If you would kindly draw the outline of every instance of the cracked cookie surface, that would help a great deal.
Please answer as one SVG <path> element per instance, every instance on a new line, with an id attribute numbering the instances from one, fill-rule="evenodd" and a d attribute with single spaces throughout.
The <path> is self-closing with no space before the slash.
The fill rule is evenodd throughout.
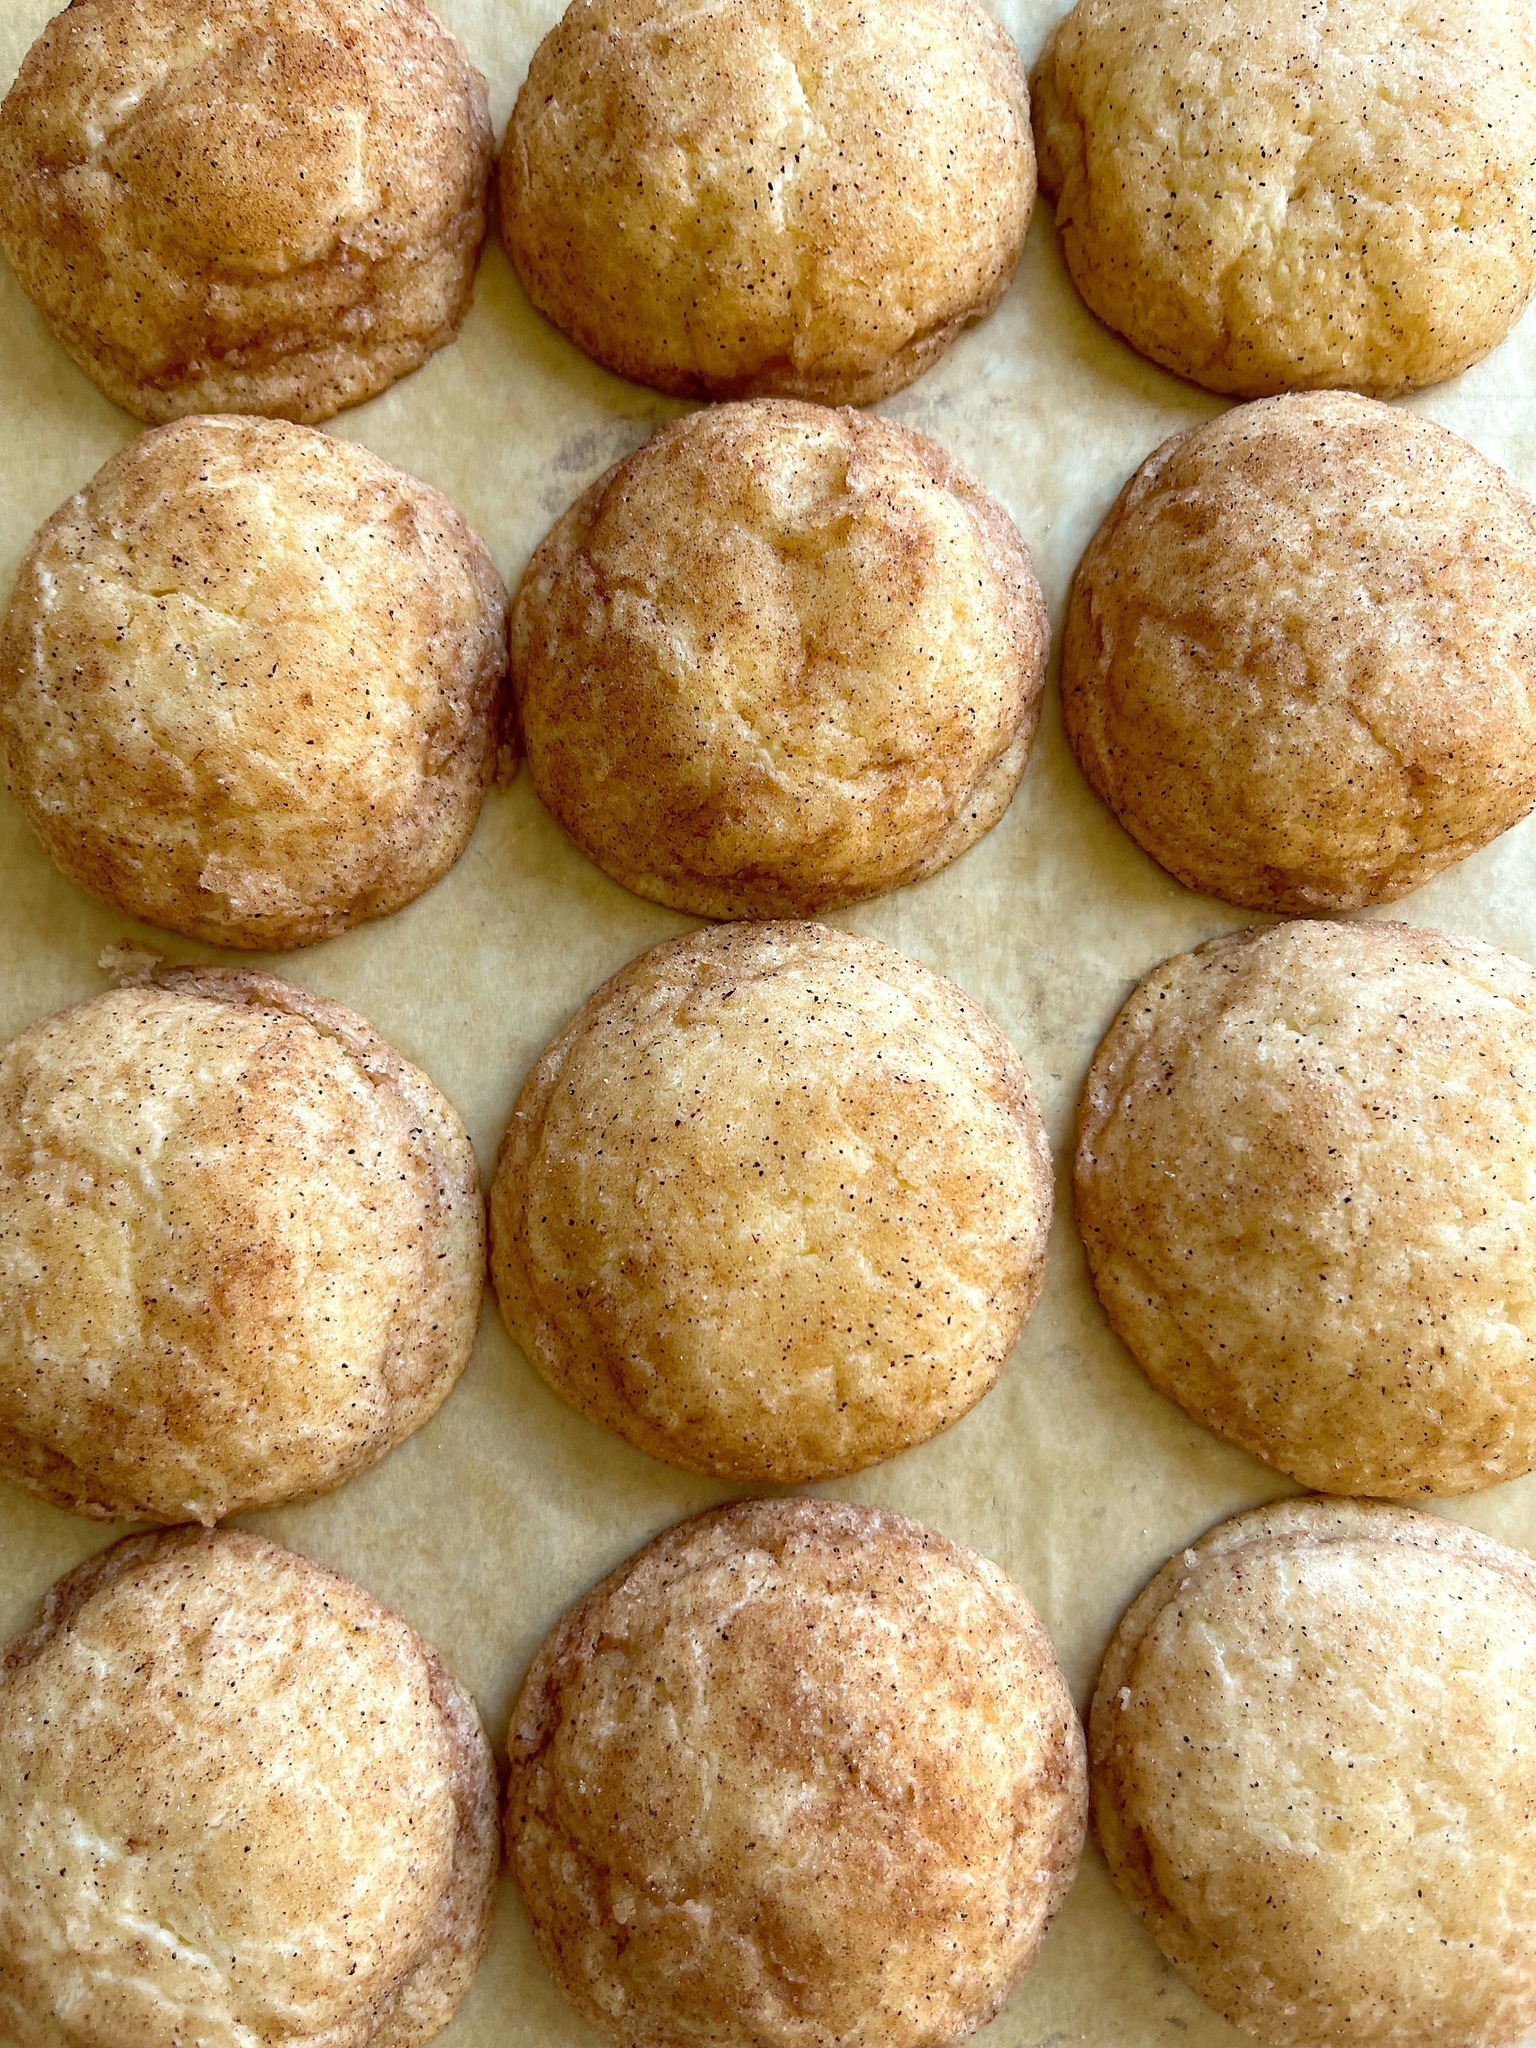
<path id="1" fill-rule="evenodd" d="M 488 1941 L 499 1847 L 494 1766 L 473 1702 L 413 1629 L 351 1581 L 248 1533 L 182 1531 L 128 1538 L 80 1567 L 49 1592 L 37 1627 L 8 1646 L 0 1663 L 0 2031 L 21 2048 L 177 2048 L 191 2040 L 227 2048 L 417 2048 L 448 2023 Z"/>
<path id="2" fill-rule="evenodd" d="M 42 1021 L 0 1050 L 0 1472 L 63 1507 L 98 1517 L 215 1521 L 238 1511 L 316 1495 L 369 1467 L 435 1412 L 465 1367 L 477 1330 L 483 1282 L 483 1212 L 474 1153 L 457 1115 L 436 1089 L 350 1010 L 269 977 L 193 968 L 120 989 Z"/>
<path id="3" fill-rule="evenodd" d="M 1229 2021 L 1273 2048 L 1504 2048 L 1536 2025 L 1536 1647 L 1536 1572 L 1527 1556 L 1448 1520 L 1376 1504 L 1293 1499 L 1234 1517 L 1173 1558 L 1125 1613 L 1108 1648 L 1089 1717 L 1095 1827 L 1116 1883 L 1181 1977 Z"/>
<path id="4" fill-rule="evenodd" d="M 1536 29 L 1524 0 L 1308 0 L 1278 9 L 1265 0 L 1081 0 L 1054 30 L 1032 80 L 1041 187 L 1054 197 L 1063 258 L 1089 309 L 1147 357 L 1212 390 L 1245 398 L 1304 388 L 1340 386 L 1384 396 L 1453 376 L 1498 344 L 1536 290 Z"/>
<path id="5" fill-rule="evenodd" d="M 708 408 L 662 429 L 588 488 L 538 547 L 515 598 L 512 623 L 512 683 L 534 785 L 558 821 L 606 872 L 644 896 L 705 916 L 802 916 L 920 879 L 952 861 L 998 820 L 1022 776 L 1039 717 L 1049 628 L 1028 552 L 1001 504 L 933 440 L 876 417 L 780 400 Z"/>
<path id="6" fill-rule="evenodd" d="M 32 47 L 0 113 L 0 240 L 21 282 L 77 364 L 115 401 L 143 420 L 162 421 L 204 411 L 261 413 L 317 422 L 382 390 L 453 338 L 465 314 L 485 221 L 493 149 L 484 84 L 456 40 L 418 0 L 226 0 L 189 10 L 176 0 L 72 0 Z"/>
<path id="7" fill-rule="evenodd" d="M 737 1478 L 792 1481 L 850 1473 L 933 1435 L 963 1416 L 993 1385 L 1042 1287 L 1053 1189 L 1050 1157 L 1027 1074 L 999 1029 L 953 984 L 878 942 L 813 924 L 719 926 L 651 950 L 596 993 L 541 1057 L 520 1093 L 491 1194 L 493 1280 L 510 1329 L 544 1378 L 584 1413 L 666 1462 Z"/>
<path id="8" fill-rule="evenodd" d="M 974 0 L 891 0 L 875 9 L 851 0 L 732 0 L 702 9 L 688 0 L 576 0 L 536 51 L 504 140 L 500 164 L 501 232 L 530 299 L 587 353 L 618 373 L 679 395 L 723 399 L 766 394 L 863 405 L 907 385 L 1003 295 L 1021 252 L 1036 187 L 1025 72 L 1010 37 Z"/>
<path id="9" fill-rule="evenodd" d="M 1185 885 L 1247 908 L 1306 913 L 1389 902 L 1495 838 L 1536 804 L 1536 507 L 1505 473 L 1446 428 L 1363 397 L 1317 392 L 1242 406 L 1162 444 L 1128 483 L 1087 549 L 1074 580 L 1062 653 L 1062 701 L 1069 737 L 1091 786 L 1144 848 Z"/>
<path id="10" fill-rule="evenodd" d="M 1318 1491 L 1394 1495 L 1467 1493 L 1536 1469 L 1536 968 L 1497 948 L 1393 923 L 1294 923 L 1220 939 L 1154 968 L 1133 993 L 1096 1053 L 1080 1105 L 1075 1206 L 1094 1284 L 1114 1327 L 1153 1383 L 1206 1427 Z"/>
<path id="11" fill-rule="evenodd" d="M 0 633 L 0 730 L 13 791 L 55 861 L 76 884 L 146 922 L 227 946 L 281 949 L 310 943 L 411 902 L 452 865 L 468 841 L 499 757 L 498 695 L 506 667 L 506 593 L 485 549 L 441 493 L 364 450 L 303 427 L 252 418 L 187 419 L 138 437 L 44 525 L 25 558 Z"/>
<path id="12" fill-rule="evenodd" d="M 569 1609 L 536 1656 L 513 1712 L 506 1814 L 509 1853 L 547 1963 L 579 2012 L 613 2042 L 641 2048 L 945 2048 L 991 2017 L 1031 1961 L 1077 1866 L 1085 1808 L 1082 1734 L 1044 1626 L 997 1567 L 908 1518 L 844 1502 L 744 1501 L 669 1529 Z"/>

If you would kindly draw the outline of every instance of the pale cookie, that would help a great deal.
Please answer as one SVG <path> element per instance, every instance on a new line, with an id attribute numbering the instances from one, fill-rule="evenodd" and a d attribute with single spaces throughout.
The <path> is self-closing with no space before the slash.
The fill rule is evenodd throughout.
<path id="1" fill-rule="evenodd" d="M 498 695 L 506 665 L 506 592 L 483 546 L 441 493 L 362 449 L 305 428 L 261 419 L 192 419 L 138 437 L 57 511 L 33 540 L 0 631 L 0 728 L 11 788 L 50 854 L 73 882 L 145 922 L 228 946 L 277 950 L 311 943 L 413 901 L 451 866 L 467 843 L 498 760 Z"/>
<path id="2" fill-rule="evenodd" d="M 907 385 L 1003 295 L 1021 252 L 1036 187 L 1025 72 L 1009 35 L 973 0 L 830 0 L 814 8 L 805 0 L 575 0 L 537 49 L 507 131 L 500 160 L 501 233 L 533 304 L 602 365 L 668 392 L 716 399 L 768 394 L 863 405 Z"/>
<path id="3" fill-rule="evenodd" d="M 189 968 L 104 995 L 39 1023 L 0 1050 L 0 1473 L 72 1511 L 101 1517 L 215 1521 L 243 1509 L 313 1496 L 370 1466 L 435 1412 L 465 1367 L 476 1333 L 483 1281 L 483 1212 L 474 1155 L 459 1118 L 433 1085 L 350 1010 L 269 977 Z"/>
<path id="4" fill-rule="evenodd" d="M 416 2048 L 447 2024 L 471 1980 L 488 1939 L 499 1846 L 493 1761 L 472 1700 L 410 1626 L 349 1580 L 247 1533 L 180 1531 L 125 1540 L 70 1574 L 47 1595 L 38 1627 L 11 1644 L 0 1662 L 0 2034 L 20 2048 L 181 2048 L 193 2042 L 256 2048 Z"/>
<path id="5" fill-rule="evenodd" d="M 953 984 L 875 941 L 823 927 L 788 923 L 716 927 L 652 949 L 598 991 L 544 1053 L 522 1088 L 491 1194 L 492 1278 L 511 1332 L 553 1388 L 589 1416 L 665 1462 L 741 1479 L 801 1480 L 847 1474 L 925 1440 L 961 1418 L 993 1385 L 1042 1287 L 1052 1196 L 1051 1158 L 1025 1069 L 995 1024 Z"/>
<path id="6" fill-rule="evenodd" d="M 0 112 L 0 247 L 69 354 L 110 397 L 140 418 L 158 422 L 198 412 L 261 412 L 314 423 L 379 392 L 453 339 L 464 317 L 485 225 L 492 143 L 485 88 L 459 43 L 418 0 L 220 0 L 190 8 L 180 0 L 72 0 L 31 48 Z"/>
<path id="7" fill-rule="evenodd" d="M 513 1713 L 507 1798 L 508 1850 L 547 1965 L 582 2017 L 622 2048 L 944 2048 L 991 2018 L 1031 1961 L 1072 1879 L 1082 1843 L 1085 1799 L 1082 1734 L 1044 1626 L 997 1567 L 917 1523 L 878 1509 L 819 1500 L 743 1501 L 670 1529 L 594 1588 L 566 1614 L 538 1653 Z"/>
<path id="8" fill-rule="evenodd" d="M 1131 479 L 1090 544 L 1075 578 L 1062 651 L 1062 701 L 1068 733 L 1090 785 L 1152 857 L 1189 887 L 1250 908 L 1305 913 L 1391 901 L 1495 838 L 1536 804 L 1536 507 L 1505 473 L 1448 429 L 1372 400 L 1323 392 L 1240 407 L 1163 444 Z"/>
<path id="9" fill-rule="evenodd" d="M 1226 2018 L 1272 2048 L 1504 2048 L 1536 2025 L 1536 1577 L 1528 1557 L 1449 1521 L 1379 1505 L 1292 1500 L 1237 1516 L 1167 1563 L 1124 1616 L 1106 1654 L 1089 1721 L 1095 1826 L 1115 1881 L 1180 1976 Z"/>
<path id="10" fill-rule="evenodd" d="M 590 487 L 548 535 L 530 562 L 512 612 L 512 680 L 535 787 L 559 823 L 606 872 L 641 895 L 704 916 L 804 915 L 918 880 L 942 868 L 987 831 L 1007 807 L 1024 769 L 1039 716 L 1049 629 L 1028 552 L 1002 505 L 934 441 L 874 416 L 776 400 L 706 409 L 664 428 Z"/>
<path id="11" fill-rule="evenodd" d="M 1319 1491 L 1392 1495 L 1465 1493 L 1536 1468 L 1536 969 L 1492 947 L 1396 924 L 1289 924 L 1219 939 L 1153 969 L 1132 995 L 1097 1051 L 1080 1106 L 1075 1203 L 1094 1284 L 1115 1328 L 1153 1383 L 1208 1428 Z"/>
<path id="12" fill-rule="evenodd" d="M 1032 81 L 1041 185 L 1054 199 L 1063 257 L 1089 309 L 1145 356 L 1211 390 L 1243 397 L 1338 385 L 1385 396 L 1454 376 L 1500 342 L 1536 290 L 1536 34 L 1527 0 L 1295 0 L 1080 0 L 1051 36 Z"/>

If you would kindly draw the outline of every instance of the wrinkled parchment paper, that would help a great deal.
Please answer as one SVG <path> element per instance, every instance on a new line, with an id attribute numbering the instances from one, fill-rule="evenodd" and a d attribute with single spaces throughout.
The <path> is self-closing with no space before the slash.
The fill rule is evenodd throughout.
<path id="1" fill-rule="evenodd" d="M 1046 1293 L 997 1388 L 950 1433 L 865 1475 L 819 1489 L 913 1514 L 998 1561 L 1041 1610 L 1080 1702 L 1119 1613 L 1154 1568 L 1216 1521 L 1292 1488 L 1254 1460 L 1217 1443 L 1150 1388 L 1104 1324 L 1071 1223 L 1067 1171 L 1074 1100 L 1097 1042 L 1134 982 L 1157 960 L 1250 919 L 1180 888 L 1136 848 L 1085 788 L 1062 735 L 1053 684 L 1041 734 L 1019 795 L 997 829 L 944 874 L 840 917 L 950 974 L 997 1017 L 1029 1066 L 1061 1168 Z M 305 952 L 256 960 L 150 932 L 82 895 L 54 871 L 13 802 L 0 796 L 0 1038 L 106 986 L 100 950 L 128 938 L 176 960 L 245 959 L 351 1004 L 439 1083 L 465 1117 L 487 1174 L 522 1078 L 545 1041 L 606 976 L 691 921 L 630 896 L 576 853 L 542 810 L 526 777 L 490 797 L 469 851 L 442 884 L 401 914 Z M 320 1503 L 251 1517 L 251 1526 L 351 1575 L 412 1620 L 474 1692 L 498 1750 L 520 1676 L 544 1632 L 577 1594 L 661 1528 L 731 1490 L 655 1463 L 559 1404 L 508 1340 L 489 1294 L 473 1363 L 437 1418 L 375 1470 Z M 1072 567 L 1120 486 L 1153 446 L 1222 405 L 1146 363 L 1095 323 L 1074 296 L 1043 207 L 1008 298 L 927 376 L 879 409 L 939 438 L 1002 498 L 1030 546 L 1058 634 Z M 684 407 L 598 369 L 530 309 L 499 246 L 487 248 L 462 337 L 401 385 L 330 426 L 443 488 L 480 532 L 510 584 L 547 527 L 590 480 Z M 988 2048 L 1236 2048 L 1243 2039 L 1180 1985 L 1120 1903 L 1093 1848 L 1036 1967 L 980 2041 Z M 0 585 L 6 592 L 33 529 L 137 430 L 73 366 L 0 264 Z M 443 2048 L 595 2048 L 540 1966 L 514 1886 L 503 1884 L 492 1948 Z M 1536 819 L 1389 912 L 1536 956 Z M 1462 378 L 1411 400 L 1536 488 L 1536 311 L 1502 348 Z M 0 1484 L 0 1641 L 27 1625 L 52 1580 L 121 1533 L 45 1507 Z M 488 79 L 498 137 L 536 42 L 559 15 L 559 0 L 433 0 Z M 1448 1506 L 1456 1517 L 1536 1552 L 1536 1477 Z M 0 0 L 0 80 L 9 80 L 57 0 Z M 1059 0 L 993 0 L 1032 65 Z"/>

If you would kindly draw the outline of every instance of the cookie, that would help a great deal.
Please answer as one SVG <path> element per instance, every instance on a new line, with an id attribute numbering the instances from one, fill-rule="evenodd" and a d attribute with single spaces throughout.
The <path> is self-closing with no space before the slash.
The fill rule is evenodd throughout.
<path id="1" fill-rule="evenodd" d="M 507 1324 L 541 1375 L 583 1413 L 665 1462 L 739 1479 L 793 1481 L 847 1474 L 925 1440 L 962 1417 L 991 1388 L 1041 1290 L 1053 1193 L 1050 1156 L 1024 1066 L 987 1015 L 951 983 L 875 941 L 821 926 L 782 923 L 717 927 L 653 948 L 598 991 L 543 1054 L 524 1085 L 503 1145 L 491 1197 L 492 1276 Z"/>
<path id="2" fill-rule="evenodd" d="M 574 0 L 535 54 L 504 139 L 499 170 L 502 236 L 532 303 L 600 364 L 667 393 L 716 399 L 771 395 L 864 405 L 906 386 L 1002 297 L 1020 254 L 1036 188 L 1026 76 L 1011 38 L 974 0 L 887 0 L 878 10 L 841 0 L 811 10 L 796 0 L 727 0 L 703 10 L 683 0 Z"/>
<path id="3" fill-rule="evenodd" d="M 23 2048 L 98 2040 L 161 2048 L 217 2039 L 264 2048 L 417 2048 L 448 2023 L 486 1947 L 499 1849 L 493 1764 L 472 1700 L 408 1624 L 347 1579 L 247 1533 L 179 1531 L 126 1539 L 66 1577 L 46 1597 L 39 1626 L 11 1644 L 0 1664 L 0 2033 Z"/>
<path id="4" fill-rule="evenodd" d="M 484 548 L 442 494 L 358 447 L 301 427 L 253 419 L 192 419 L 140 436 L 56 512 L 33 540 L 0 631 L 0 728 L 11 788 L 55 862 L 82 888 L 143 921 L 226 946 L 277 950 L 311 943 L 411 902 L 449 869 L 469 839 L 498 759 L 498 691 L 506 666 L 506 592 Z"/>
<path id="5" fill-rule="evenodd" d="M 1379 1505 L 1294 1499 L 1238 1516 L 1168 1562 L 1123 1617 L 1106 1656 L 1089 1719 L 1094 1821 L 1114 1880 L 1180 1976 L 1226 2018 L 1271 2048 L 1396 2048 L 1433 2041 L 1447 2048 L 1502 2048 L 1536 2027 L 1536 1808 L 1530 1728 L 1536 1712 L 1536 1571 L 1524 1554 L 1439 1518 Z"/>
<path id="6" fill-rule="evenodd" d="M 1031 1961 L 1076 1869 L 1085 1805 L 1082 1735 L 1047 1634 L 1031 1607 L 993 1565 L 917 1523 L 878 1509 L 819 1500 L 741 1501 L 670 1529 L 576 1602 L 538 1652 L 513 1712 L 506 1817 L 509 1852 L 545 1962 L 584 2020 L 625 2048 L 941 2048 L 990 2019 Z"/>
<path id="7" fill-rule="evenodd" d="M 1075 1182 L 1077 1214 L 1093 1280 L 1111 1322 L 1152 1382 L 1206 1427 L 1318 1491 L 1396 1496 L 1464 1493 L 1536 1469 L 1536 1304 L 1528 1284 L 1536 1235 L 1536 969 L 1493 947 L 1393 924 L 1317 924 L 1238 933 L 1161 964 L 1134 991 L 1097 1052 L 1081 1100 Z"/>
<path id="8" fill-rule="evenodd" d="M 1022 775 L 1039 716 L 1049 629 L 1028 552 L 1001 504 L 932 440 L 883 419 L 783 400 L 707 408 L 663 428 L 580 497 L 535 552 L 513 605 L 513 685 L 530 766 L 539 795 L 571 837 L 612 876 L 643 896 L 704 916 L 802 916 L 919 879 L 946 865 L 998 820 Z"/>
<path id="9" fill-rule="evenodd" d="M 1495 838 L 1536 804 L 1536 506 L 1502 471 L 1446 428 L 1363 397 L 1324 393 L 1275 399 L 1232 411 L 1163 444 L 1132 478 L 1090 544 L 1074 580 L 1062 655 L 1062 699 L 1068 733 L 1088 781 L 1144 849 L 1187 886 L 1248 908 L 1307 913 L 1389 902 Z"/>
<path id="10" fill-rule="evenodd" d="M 374 1463 L 436 1411 L 466 1365 L 478 1323 L 483 1271 L 482 1205 L 474 1156 L 459 1118 L 437 1090 L 351 1010 L 268 977 L 189 968 L 114 991 L 42 1021 L 0 1050 L 0 1473 L 63 1507 L 98 1517 L 204 1521 L 325 1491 Z"/>
<path id="11" fill-rule="evenodd" d="M 1456 375 L 1502 340 L 1536 289 L 1536 31 L 1524 0 L 1450 0 L 1426 10 L 1410 0 L 1336 0 L 1275 9 L 1263 0 L 1081 0 L 1054 30 L 1032 80 L 1041 187 L 1054 198 L 1062 256 L 1089 309 L 1143 355 L 1212 391 L 1250 399 L 1288 390 L 1342 386 L 1384 397 Z"/>
<path id="12" fill-rule="evenodd" d="M 223 0 L 190 11 L 177 0 L 73 0 L 33 45 L 0 111 L 0 243 L 22 285 L 74 360 L 109 397 L 143 420 L 164 421 L 199 412 L 263 413 L 315 423 L 382 390 L 453 339 L 465 315 L 485 222 L 493 150 L 485 87 L 456 40 L 418 0 Z"/>

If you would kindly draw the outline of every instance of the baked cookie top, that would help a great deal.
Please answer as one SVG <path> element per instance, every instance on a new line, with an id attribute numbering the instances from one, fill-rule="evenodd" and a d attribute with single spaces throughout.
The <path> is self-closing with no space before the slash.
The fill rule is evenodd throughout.
<path id="1" fill-rule="evenodd" d="M 544 1053 L 525 1083 L 503 1146 L 491 1198 L 493 1281 L 510 1329 L 544 1378 L 584 1413 L 666 1462 L 741 1479 L 801 1480 L 849 1473 L 926 1439 L 963 1416 L 993 1385 L 1042 1286 L 1053 1187 L 1049 1152 L 1024 1066 L 992 1021 L 951 982 L 873 940 L 819 926 L 780 923 L 710 928 L 649 951 L 596 993 Z"/>
<path id="2" fill-rule="evenodd" d="M 1501 341 L 1536 289 L 1536 28 L 1525 0 L 1303 0 L 1279 8 L 1264 0 L 1081 0 L 1054 30 L 1032 80 L 1041 185 L 1054 199 L 1063 256 L 1089 309 L 1145 356 L 1211 390 L 1245 398 L 1310 387 L 1343 386 L 1383 396 L 1452 377 Z"/>
<path id="3" fill-rule="evenodd" d="M 1234 1518 L 1170 1561 L 1125 1614 L 1107 1652 L 1089 1720 L 1095 1825 L 1114 1879 L 1182 1978 L 1229 2020 L 1274 2048 L 1404 2048 L 1431 2040 L 1451 2048 L 1500 2048 L 1536 2025 L 1536 1572 L 1526 1555 L 1443 1519 L 1367 1503 L 1293 1499 Z"/>
<path id="4" fill-rule="evenodd" d="M 575 0 L 536 52 L 507 130 L 500 161 L 501 231 L 529 298 L 587 353 L 618 373 L 680 395 L 723 399 L 767 394 L 862 405 L 907 385 L 1002 296 L 1022 249 L 1036 185 L 1025 72 L 1010 37 L 974 0 L 825 0 L 729 0 L 701 9 L 688 0 Z"/>
<path id="5" fill-rule="evenodd" d="M 453 338 L 465 314 L 485 221 L 493 149 L 484 83 L 455 39 L 418 0 L 156 0 L 72 0 L 31 48 L 0 112 L 0 247 L 74 361 L 114 400 L 141 419 L 159 422 L 198 412 L 262 413 L 315 423 L 382 390 Z"/>
<path id="6" fill-rule="evenodd" d="M 663 428 L 592 485 L 545 538 L 528 566 L 512 610 L 513 685 L 530 768 L 540 795 L 562 825 L 609 874 L 644 896 L 705 916 L 806 915 L 926 877 L 966 850 L 1006 809 L 1025 767 L 1043 692 L 1049 624 L 1027 550 L 1002 505 L 934 441 L 878 417 L 779 400 L 707 408 Z"/>
<path id="7" fill-rule="evenodd" d="M 39 1626 L 10 1645 L 0 1665 L 0 2032 L 23 2048 L 108 2040 L 125 2048 L 176 2048 L 193 2038 L 265 2048 L 416 2048 L 444 2026 L 466 1989 L 486 1942 L 499 1849 L 493 1763 L 472 1702 L 411 1627 L 350 1581 L 247 1533 L 179 1531 L 123 1541 L 69 1575 L 47 1597 Z"/>
<path id="8" fill-rule="evenodd" d="M 1081 1098 L 1075 1204 L 1094 1283 L 1114 1327 L 1153 1382 L 1208 1428 L 1320 1491 L 1388 1495 L 1465 1493 L 1536 1468 L 1536 1305 L 1528 1280 L 1536 1250 L 1536 968 L 1493 947 L 1394 924 L 1293 924 L 1222 938 L 1157 966 L 1135 990 L 1098 1049 Z"/>
<path id="9" fill-rule="evenodd" d="M 0 1050 L 0 1472 L 59 1505 L 97 1517 L 216 1521 L 231 1513 L 322 1493 L 372 1464 L 434 1413 L 465 1367 L 477 1329 L 483 1281 L 483 1210 L 474 1156 L 459 1118 L 437 1089 L 351 1010 L 269 977 L 190 968 L 117 990 L 42 1021 Z"/>
<path id="10" fill-rule="evenodd" d="M 1240 406 L 1161 445 L 1128 483 L 1087 549 L 1074 580 L 1062 652 L 1062 701 L 1068 733 L 1089 783 L 1146 850 L 1187 886 L 1250 908 L 1302 913 L 1392 901 L 1506 830 L 1536 803 L 1536 509 L 1523 490 L 1469 444 L 1438 424 L 1349 393 L 1311 393 Z"/>
<path id="11" fill-rule="evenodd" d="M 506 1814 L 509 1854 L 547 1963 L 583 2018 L 628 2048 L 930 2048 L 957 2041 L 993 2015 L 1034 1955 L 1078 1863 L 1085 1807 L 1082 1734 L 1044 1626 L 997 1567 L 917 1523 L 879 1509 L 805 1499 L 742 1502 L 671 1528 L 575 1603 L 540 1649 L 513 1712 Z"/>
<path id="12" fill-rule="evenodd" d="M 442 493 L 359 447 L 278 420 L 201 418 L 158 429 L 134 440 L 44 524 L 26 555 L 0 631 L 0 732 L 13 791 L 54 860 L 76 884 L 143 921 L 227 946 L 278 950 L 311 943 L 411 902 L 445 872 L 467 844 L 499 756 L 498 691 L 506 668 L 506 592 L 485 549 Z"/>

